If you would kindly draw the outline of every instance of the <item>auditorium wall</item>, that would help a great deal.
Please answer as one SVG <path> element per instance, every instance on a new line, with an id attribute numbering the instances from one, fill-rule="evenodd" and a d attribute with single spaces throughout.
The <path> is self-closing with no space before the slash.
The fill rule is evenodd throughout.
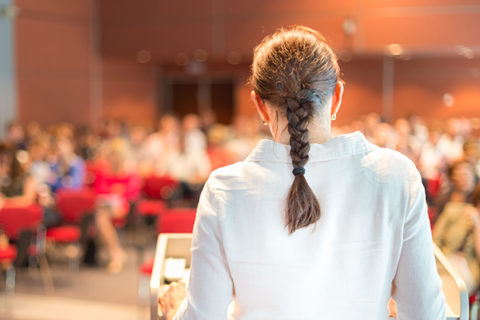
<path id="1" fill-rule="evenodd" d="M 12 18 L 0 17 L 0 99 L 0 140 L 5 134 L 5 128 L 8 122 L 9 122 L 16 117 L 16 100 L 15 75 L 13 66 L 14 60 L 14 49 L 13 51 L 14 43 L 14 30 L 12 20 Z M 12 0 L 0 0 L 0 7 L 9 6 L 12 4 Z"/>
<path id="2" fill-rule="evenodd" d="M 102 66 L 102 88 L 103 94 L 102 117 L 106 118 L 123 119 L 136 124 L 144 124 L 150 126 L 155 124 L 158 113 L 159 107 L 157 107 L 158 100 L 157 95 L 157 70 L 153 64 L 140 64 L 133 57 L 131 61 L 111 59 L 103 59 Z"/>
<path id="3" fill-rule="evenodd" d="M 437 118 L 442 119 L 450 117 L 480 117 L 480 58 L 469 59 L 465 58 L 418 58 L 407 61 L 400 60 L 395 63 L 394 112 L 394 118 L 402 117 L 414 113 L 433 119 Z"/>
<path id="4" fill-rule="evenodd" d="M 15 53 L 19 120 L 25 122 L 34 120 L 44 124 L 66 121 L 77 123 L 93 123 L 104 116 L 125 119 L 138 123 L 154 124 L 162 110 L 161 83 L 166 75 L 164 66 L 177 63 L 178 54 L 183 53 L 192 58 L 199 49 L 206 49 L 208 61 L 215 61 L 221 70 L 231 56 L 239 55 L 243 68 L 232 75 L 235 82 L 234 97 L 236 113 L 246 115 L 255 114 L 249 96 L 249 88 L 245 86 L 252 47 L 264 33 L 273 30 L 280 23 L 275 19 L 289 14 L 287 1 L 265 2 L 246 20 L 251 22 L 249 28 L 240 17 L 246 14 L 248 5 L 242 2 L 226 1 L 222 10 L 220 0 L 198 1 L 183 12 L 180 5 L 172 4 L 167 10 L 159 1 L 144 0 L 141 7 L 136 1 L 86 0 L 16 0 L 16 4 L 21 10 L 15 21 Z M 392 97 L 393 119 L 414 113 L 431 118 L 444 118 L 452 116 L 480 116 L 479 58 L 468 59 L 455 52 L 456 44 L 473 46 L 476 40 L 461 32 L 456 40 L 449 30 L 437 31 L 446 37 L 434 37 L 430 27 L 421 30 L 422 36 L 429 38 L 423 44 L 417 37 L 403 31 L 397 25 L 405 22 L 409 15 L 429 14 L 434 16 L 432 23 L 438 25 L 439 18 L 467 21 L 461 27 L 477 27 L 477 20 L 471 19 L 480 12 L 466 13 L 467 0 L 450 14 L 443 9 L 454 5 L 452 1 L 445 1 L 445 8 L 433 7 L 433 2 L 425 0 L 419 4 L 408 1 L 395 4 L 401 8 L 394 12 L 377 1 L 364 1 L 367 7 L 358 31 L 362 36 L 350 44 L 342 33 L 340 16 L 352 9 L 350 1 L 340 1 L 336 9 L 323 2 L 303 0 L 287 21 L 294 23 L 304 21 L 322 21 L 319 25 L 335 46 L 341 49 L 363 50 L 363 54 L 354 52 L 349 62 L 341 62 L 346 91 L 343 106 L 338 118 L 338 123 L 345 123 L 370 112 L 383 113 L 385 101 L 383 91 L 384 87 L 383 56 L 385 40 L 409 43 L 422 54 L 393 59 Z M 318 5 L 325 6 L 325 15 L 315 20 L 313 11 Z M 388 26 L 392 31 L 390 39 L 381 26 Z M 158 19 L 160 8 L 163 16 L 169 13 L 165 20 Z M 261 17 L 265 14 L 264 29 L 260 28 Z M 302 13 L 308 17 L 300 20 Z M 375 25 L 380 32 L 373 32 Z M 226 27 L 217 30 L 215 26 Z"/>
<path id="5" fill-rule="evenodd" d="M 94 40 L 93 5 L 94 1 L 76 0 L 65 1 L 61 0 L 17 0 L 16 5 L 21 9 L 16 19 L 16 31 L 15 35 L 16 45 L 16 67 L 18 98 L 18 118 L 24 122 L 31 121 L 37 121 L 43 124 L 49 124 L 61 121 L 68 121 L 76 123 L 89 123 L 93 119 L 95 108 L 99 108 L 98 83 L 98 60 L 99 54 Z"/>

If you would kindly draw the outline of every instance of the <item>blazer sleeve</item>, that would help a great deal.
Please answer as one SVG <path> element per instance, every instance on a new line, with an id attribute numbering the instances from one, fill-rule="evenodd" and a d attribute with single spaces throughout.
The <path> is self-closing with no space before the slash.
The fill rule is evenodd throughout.
<path id="1" fill-rule="evenodd" d="M 200 198 L 193 234 L 192 246 L 191 250 L 192 256 L 190 276 L 187 286 L 187 295 L 173 320 L 225 320 L 227 317 L 227 309 L 233 298 L 233 283 L 227 263 L 222 241 L 219 219 L 222 214 L 222 208 L 221 204 L 225 199 L 220 192 L 215 192 L 210 188 L 211 181 L 207 181 Z"/>
<path id="2" fill-rule="evenodd" d="M 403 243 L 395 277 L 392 296 L 397 303 L 397 310 L 398 320 L 445 320 L 445 299 L 441 287 L 441 281 L 438 274 L 434 254 L 433 245 L 425 197 L 425 191 L 419 174 L 412 163 L 408 192 L 408 204 L 404 222 Z"/>

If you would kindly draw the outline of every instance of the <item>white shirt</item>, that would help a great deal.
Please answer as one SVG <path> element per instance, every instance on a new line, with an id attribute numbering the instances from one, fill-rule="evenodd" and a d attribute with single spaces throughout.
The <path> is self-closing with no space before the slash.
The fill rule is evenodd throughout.
<path id="1" fill-rule="evenodd" d="M 191 182 L 192 180 L 196 181 L 199 177 L 205 179 L 208 175 L 211 170 L 210 160 L 207 153 L 195 152 L 188 152 L 184 153 L 176 153 L 172 154 L 166 158 L 165 165 L 166 173 L 176 179 L 182 181 Z"/>
<path id="2" fill-rule="evenodd" d="M 464 143 L 463 139 L 459 136 L 452 138 L 447 135 L 443 135 L 438 142 L 438 147 L 439 149 L 447 159 L 450 163 L 461 158 L 463 155 L 463 143 Z"/>
<path id="3" fill-rule="evenodd" d="M 245 161 L 219 169 L 212 173 L 204 188 L 199 205 L 193 234 L 191 271 L 185 299 L 175 318 L 185 320 L 226 320 L 227 309 L 233 298 L 234 308 L 230 318 L 237 320 L 271 320 L 294 319 L 311 320 L 388 319 L 387 305 L 394 282 L 393 298 L 398 302 L 398 320 L 445 320 L 445 303 L 436 267 L 424 193 L 419 173 L 412 162 L 396 151 L 379 148 L 368 142 L 360 132 L 335 137 L 323 144 L 312 144 L 305 175 L 321 206 L 321 218 L 316 224 L 288 234 L 284 221 L 287 194 L 294 178 L 288 146 L 263 139 Z"/>
<path id="4" fill-rule="evenodd" d="M 199 129 L 195 129 L 190 131 L 185 134 L 185 152 L 190 153 L 201 154 L 205 154 L 207 149 L 207 140 L 205 134 Z"/>
<path id="5" fill-rule="evenodd" d="M 437 146 L 433 145 L 431 142 L 427 142 L 422 148 L 420 157 L 419 162 L 419 168 L 422 173 L 422 177 L 429 179 L 433 179 L 438 178 L 440 172 L 441 166 L 444 161 L 444 157 L 442 153 Z"/>

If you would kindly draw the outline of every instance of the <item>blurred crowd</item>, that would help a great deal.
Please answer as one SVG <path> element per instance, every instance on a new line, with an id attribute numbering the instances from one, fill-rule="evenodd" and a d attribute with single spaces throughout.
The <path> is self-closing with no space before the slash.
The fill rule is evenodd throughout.
<path id="1" fill-rule="evenodd" d="M 110 260 L 107 268 L 114 272 L 120 271 L 127 257 L 121 246 L 114 222 L 135 214 L 134 205 L 141 197 L 145 179 L 149 177 L 165 177 L 176 182 L 174 193 L 161 198 L 168 200 L 168 206 L 187 207 L 196 207 L 203 184 L 212 170 L 245 158 L 262 135 L 258 121 L 240 118 L 231 126 L 208 124 L 195 115 L 191 114 L 179 119 L 172 115 L 166 115 L 161 118 L 155 131 L 139 125 L 128 125 L 123 122 L 111 120 L 102 121 L 95 127 L 75 127 L 69 124 L 60 124 L 44 128 L 34 122 L 24 125 L 13 122 L 8 125 L 5 139 L 0 144 L 0 207 L 27 207 L 35 204 L 43 208 L 43 223 L 48 229 L 62 224 L 62 216 L 56 206 L 57 193 L 67 190 L 79 190 L 88 189 L 94 192 L 96 199 L 94 221 Z"/>
<path id="2" fill-rule="evenodd" d="M 420 172 L 426 191 L 427 200 L 430 207 L 430 217 L 433 224 L 441 214 L 447 202 L 452 199 L 466 201 L 470 201 L 480 177 L 480 119 L 452 118 L 445 121 L 432 121 L 428 122 L 416 116 L 397 119 L 392 125 L 382 121 L 379 115 L 371 113 L 362 119 L 345 126 L 334 129 L 335 133 L 339 134 L 357 131 L 363 132 L 367 139 L 378 146 L 397 150 L 412 160 Z"/>
<path id="3" fill-rule="evenodd" d="M 480 287 L 480 125 L 480 119 L 451 118 L 445 121 L 427 121 L 416 116 L 398 119 L 392 124 L 383 122 L 377 114 L 369 114 L 364 118 L 346 126 L 334 129 L 338 134 L 356 131 L 361 131 L 372 142 L 380 146 L 397 150 L 411 159 L 417 167 L 421 175 L 429 208 L 429 216 L 432 228 L 434 243 L 441 249 L 457 272 L 465 282 L 469 293 L 473 299 Z"/>
<path id="4" fill-rule="evenodd" d="M 44 223 L 47 228 L 61 224 L 61 217 L 55 208 L 55 194 L 60 190 L 90 188 L 97 196 L 95 222 L 109 252 L 111 270 L 119 269 L 126 258 L 120 244 L 111 219 L 131 213 L 130 207 L 142 194 L 143 181 L 150 176 L 167 176 L 178 182 L 179 187 L 174 196 L 176 206 L 195 207 L 203 184 L 212 170 L 244 159 L 254 147 L 259 139 L 268 137 L 268 132 L 258 119 L 238 117 L 232 125 L 224 125 L 204 120 L 193 113 L 180 119 L 172 115 L 163 115 L 155 129 L 113 120 L 105 120 L 92 127 L 75 127 L 69 124 L 60 124 L 42 128 L 37 122 L 24 125 L 13 122 L 9 124 L 5 138 L 0 144 L 0 208 L 6 206 L 26 206 L 36 203 L 44 209 Z M 432 225 L 440 224 L 441 233 L 434 231 L 435 241 L 448 253 L 462 252 L 468 257 L 467 264 L 472 271 L 475 282 L 480 284 L 480 264 L 476 257 L 480 257 L 480 244 L 475 247 L 475 234 L 473 226 L 480 222 L 477 215 L 472 214 L 474 208 L 479 208 L 480 198 L 478 184 L 480 176 L 480 119 L 451 118 L 445 121 L 432 121 L 413 116 L 396 120 L 393 124 L 385 122 L 378 114 L 371 113 L 347 125 L 332 128 L 335 135 L 361 130 L 368 140 L 380 146 L 397 150 L 411 159 L 420 171 L 425 186 Z M 464 225 L 454 227 L 454 232 L 450 230 L 452 215 Z"/>

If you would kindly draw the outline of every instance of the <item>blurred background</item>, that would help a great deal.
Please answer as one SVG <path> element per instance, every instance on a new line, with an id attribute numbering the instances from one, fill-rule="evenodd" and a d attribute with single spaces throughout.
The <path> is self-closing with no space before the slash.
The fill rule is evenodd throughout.
<path id="1" fill-rule="evenodd" d="M 480 190 L 475 191 L 480 175 L 480 0 L 340 0 L 336 1 L 296 0 L 233 1 L 225 0 L 168 1 L 158 0 L 0 0 L 0 228 L 0 260 L 2 267 L 0 319 L 147 319 L 148 287 L 156 235 L 163 232 L 190 232 L 201 187 L 211 170 L 244 159 L 261 138 L 269 137 L 250 100 L 249 72 L 254 47 L 265 36 L 284 26 L 305 25 L 320 31 L 338 55 L 345 86 L 344 102 L 335 122 L 334 134 L 361 131 L 373 143 L 400 151 L 412 159 L 420 170 L 426 187 L 432 227 L 452 201 L 479 209 Z M 474 247 L 467 253 L 479 266 Z M 437 233 L 438 244 L 448 242 Z M 466 230 L 461 239 L 474 236 Z"/>

